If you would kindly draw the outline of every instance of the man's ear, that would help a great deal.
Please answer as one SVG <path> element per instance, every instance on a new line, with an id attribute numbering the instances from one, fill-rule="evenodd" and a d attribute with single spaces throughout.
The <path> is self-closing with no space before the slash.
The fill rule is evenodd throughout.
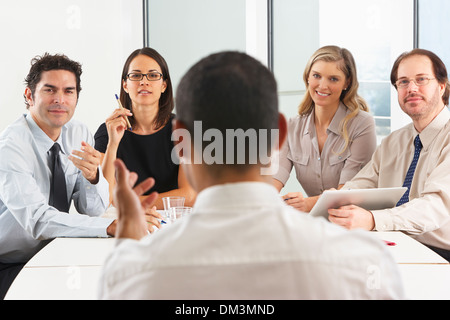
<path id="1" fill-rule="evenodd" d="M 28 87 L 26 87 L 24 94 L 24 96 L 29 106 L 30 106 L 34 105 L 33 100 L 33 95 L 31 89 Z"/>
<path id="2" fill-rule="evenodd" d="M 283 114 L 281 113 L 279 113 L 279 117 L 278 124 L 279 135 L 278 139 L 279 139 L 278 149 L 282 149 L 281 148 L 283 144 L 286 140 L 287 136 L 287 122 Z"/>
<path id="3" fill-rule="evenodd" d="M 445 93 L 447 84 L 445 83 L 439 83 L 440 89 L 440 94 L 442 98 Z"/>

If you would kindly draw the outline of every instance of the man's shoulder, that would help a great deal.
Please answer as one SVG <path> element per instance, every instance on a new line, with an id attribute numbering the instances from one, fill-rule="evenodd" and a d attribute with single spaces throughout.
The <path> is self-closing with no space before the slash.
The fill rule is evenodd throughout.
<path id="1" fill-rule="evenodd" d="M 29 128 L 26 120 L 24 116 L 22 116 L 7 127 L 0 135 L 0 169 L 7 170 L 13 167 L 16 168 L 22 168 L 28 166 L 34 152 L 33 149 L 33 141 L 34 137 Z"/>
<path id="2" fill-rule="evenodd" d="M 27 126 L 26 117 L 26 115 L 22 115 L 15 120 L 15 121 L 10 124 L 0 133 L 0 137 L 3 137 L 12 134 L 21 130 L 23 130 L 23 127 Z"/>
<path id="3" fill-rule="evenodd" d="M 28 127 L 25 115 L 22 115 L 16 120 L 5 128 L 0 134 L 0 148 L 5 146 L 11 143 L 23 142 L 28 140 L 32 138 L 31 132 Z"/>
<path id="4" fill-rule="evenodd" d="M 76 119 L 72 119 L 67 123 L 65 124 L 63 130 L 65 137 L 65 139 L 69 139 L 69 141 L 76 142 L 77 145 L 81 140 L 88 142 L 89 144 L 92 138 L 92 134 L 87 125 L 84 123 Z M 85 141 L 88 140 L 90 141 Z"/>
<path id="5" fill-rule="evenodd" d="M 414 136 L 415 129 L 412 123 L 410 123 L 400 128 L 393 131 L 385 137 L 382 139 L 381 143 L 382 147 L 384 145 L 390 145 L 393 143 L 397 146 L 401 140 L 404 139 L 410 139 L 411 136 Z"/>
<path id="6" fill-rule="evenodd" d="M 72 118 L 69 122 L 65 124 L 66 129 L 71 131 L 78 130 L 76 131 L 81 131 L 90 132 L 90 131 L 87 125 L 83 122 L 79 120 Z"/>

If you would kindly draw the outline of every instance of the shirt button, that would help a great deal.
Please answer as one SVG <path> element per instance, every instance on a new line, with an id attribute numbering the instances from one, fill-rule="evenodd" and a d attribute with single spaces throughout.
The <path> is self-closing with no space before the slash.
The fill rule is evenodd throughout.
<path id="1" fill-rule="evenodd" d="M 321 159 L 319 156 L 317 160 L 320 161 Z"/>

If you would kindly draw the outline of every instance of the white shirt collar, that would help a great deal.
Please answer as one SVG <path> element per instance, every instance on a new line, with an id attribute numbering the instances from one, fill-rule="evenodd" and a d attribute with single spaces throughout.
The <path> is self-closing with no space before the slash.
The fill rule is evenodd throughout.
<path id="1" fill-rule="evenodd" d="M 278 201 L 282 202 L 280 197 L 275 187 L 267 183 L 259 182 L 241 182 L 237 183 L 232 183 L 216 185 L 203 190 L 197 196 L 194 208 L 208 208 L 241 207 L 251 205 L 263 205 L 266 203 L 272 205 Z"/>
<path id="2" fill-rule="evenodd" d="M 67 150 L 65 150 L 65 145 L 63 142 L 63 135 L 67 130 L 65 125 L 61 128 L 61 133 L 58 138 L 57 141 L 53 141 L 37 124 L 34 120 L 30 113 L 24 115 L 27 123 L 33 135 L 38 147 L 40 151 L 45 153 L 48 152 L 55 142 L 59 143 L 62 153 L 68 154 Z"/>

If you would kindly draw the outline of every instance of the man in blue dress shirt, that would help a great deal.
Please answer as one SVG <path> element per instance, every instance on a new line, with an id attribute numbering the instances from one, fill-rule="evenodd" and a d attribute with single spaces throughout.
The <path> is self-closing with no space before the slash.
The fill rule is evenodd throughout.
<path id="1" fill-rule="evenodd" d="M 4 130 L 0 136 L 0 299 L 4 296 L 12 281 L 26 262 L 52 239 L 56 237 L 106 237 L 115 233 L 113 220 L 97 217 L 106 211 L 109 202 L 108 184 L 102 175 L 100 164 L 100 154 L 92 147 L 93 139 L 86 125 L 71 119 L 76 107 L 80 90 L 81 65 L 63 55 L 51 55 L 47 54 L 33 59 L 30 71 L 26 79 L 25 102 L 29 111 Z M 73 200 L 74 206 L 80 214 L 70 214 L 60 211 L 49 203 L 52 175 L 50 151 L 55 142 L 60 146 L 59 159 L 63 184 L 67 195 L 67 199 L 59 199 L 66 203 L 68 208 Z"/>

